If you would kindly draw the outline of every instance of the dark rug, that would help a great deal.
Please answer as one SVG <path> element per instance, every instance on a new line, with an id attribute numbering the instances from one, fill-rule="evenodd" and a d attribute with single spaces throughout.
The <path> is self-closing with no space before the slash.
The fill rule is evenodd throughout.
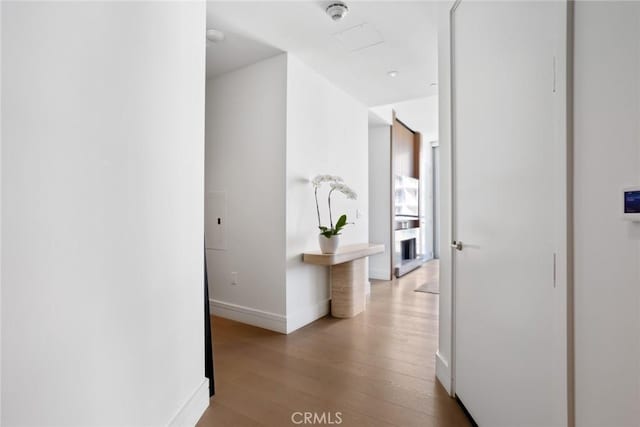
<path id="1" fill-rule="evenodd" d="M 435 281 L 437 282 L 427 282 L 422 285 L 414 290 L 415 292 L 419 292 L 435 294 L 439 294 L 439 282 Z"/>

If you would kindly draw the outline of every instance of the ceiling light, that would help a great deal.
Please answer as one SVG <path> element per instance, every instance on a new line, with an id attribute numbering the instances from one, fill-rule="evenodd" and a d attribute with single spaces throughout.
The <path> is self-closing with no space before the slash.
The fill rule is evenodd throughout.
<path id="1" fill-rule="evenodd" d="M 340 1 L 332 2 L 326 9 L 326 13 L 332 18 L 332 20 L 336 21 L 340 20 L 346 16 L 349 10 L 348 6 L 344 2 Z"/>
<path id="2" fill-rule="evenodd" d="M 223 41 L 225 39 L 225 35 L 222 31 L 214 29 L 208 29 L 206 33 L 206 39 L 210 41 L 216 43 Z"/>
<path id="3" fill-rule="evenodd" d="M 389 77 L 393 77 L 392 78 L 397 76 L 398 75 L 398 71 L 394 70 L 392 70 L 387 73 Z"/>
<path id="4" fill-rule="evenodd" d="M 435 87 L 439 85 L 437 84 L 439 83 L 434 82 L 430 83 L 431 88 L 432 87 Z"/>

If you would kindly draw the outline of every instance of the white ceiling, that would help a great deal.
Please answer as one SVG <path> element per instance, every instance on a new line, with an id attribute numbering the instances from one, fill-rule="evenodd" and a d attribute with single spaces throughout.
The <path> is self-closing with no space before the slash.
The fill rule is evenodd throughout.
<path id="1" fill-rule="evenodd" d="M 213 42 L 207 41 L 206 68 L 207 72 L 207 78 L 211 78 L 243 67 L 278 54 L 283 52 L 282 51 L 266 44 L 253 39 L 236 31 L 233 27 L 217 19 L 208 13 L 207 24 L 207 28 L 221 30 L 225 35 L 225 39 L 220 42 Z"/>
<path id="2" fill-rule="evenodd" d="M 429 143 L 437 141 L 439 133 L 438 124 L 439 111 L 438 106 L 438 96 L 424 97 L 426 98 L 415 99 L 382 106 L 373 107 L 369 109 L 369 127 L 386 126 L 390 126 L 392 123 L 393 112 L 396 112 L 396 117 L 411 129 L 421 133 L 424 142 Z"/>
<path id="3" fill-rule="evenodd" d="M 438 96 L 430 97 L 402 102 L 396 104 L 391 107 L 396 113 L 397 118 L 413 130 L 421 133 L 423 138 L 423 142 L 428 143 L 434 142 L 438 140 Z"/>
<path id="4" fill-rule="evenodd" d="M 437 81 L 437 41 L 436 2 L 420 1 L 346 1 L 351 11 L 342 21 L 334 22 L 324 13 L 329 1 L 208 1 L 207 28 L 224 30 L 228 38 L 220 44 L 208 43 L 207 58 L 207 73 L 209 77 L 241 67 L 284 51 L 290 52 L 368 106 L 386 104 L 438 94 L 436 88 L 430 84 Z M 400 73 L 393 79 L 386 74 L 392 69 Z"/>

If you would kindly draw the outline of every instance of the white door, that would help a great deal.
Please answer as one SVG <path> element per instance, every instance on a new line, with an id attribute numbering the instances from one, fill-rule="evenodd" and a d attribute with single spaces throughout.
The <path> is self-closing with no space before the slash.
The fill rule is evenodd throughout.
<path id="1" fill-rule="evenodd" d="M 567 424 L 566 363 L 566 284 L 564 279 L 566 246 L 566 76 L 566 2 L 480 2 L 463 0 L 452 13 L 453 72 L 453 168 L 454 238 L 462 243 L 461 250 L 454 250 L 454 391 L 481 427 L 561 426 Z"/>

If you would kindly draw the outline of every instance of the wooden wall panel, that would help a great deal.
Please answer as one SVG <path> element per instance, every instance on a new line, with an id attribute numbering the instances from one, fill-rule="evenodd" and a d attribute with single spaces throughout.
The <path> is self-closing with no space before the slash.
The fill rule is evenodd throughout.
<path id="1" fill-rule="evenodd" d="M 393 164 L 394 174 L 408 176 L 418 178 L 418 173 L 419 169 L 416 169 L 416 161 L 415 138 L 415 134 L 401 122 L 395 119 L 392 128 Z"/>

